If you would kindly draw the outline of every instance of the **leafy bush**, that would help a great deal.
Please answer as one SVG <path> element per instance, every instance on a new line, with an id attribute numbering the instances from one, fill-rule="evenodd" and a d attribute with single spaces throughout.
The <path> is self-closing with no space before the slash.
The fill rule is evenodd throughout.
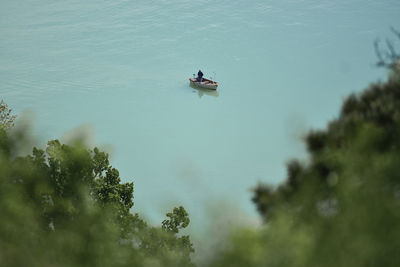
<path id="1" fill-rule="evenodd" d="M 387 82 L 374 84 L 360 94 L 353 94 L 345 100 L 339 117 L 328 125 L 327 130 L 311 131 L 305 138 L 309 154 L 309 162 L 291 161 L 288 165 L 288 177 L 284 183 L 277 187 L 260 184 L 255 190 L 253 199 L 266 224 L 260 229 L 238 229 L 229 242 L 226 250 L 215 258 L 211 266 L 316 266 L 324 267 L 351 266 L 400 266 L 400 255 L 398 251 L 400 244 L 400 80 L 400 71 L 394 68 Z"/>
<path id="2" fill-rule="evenodd" d="M 178 231 L 189 224 L 188 214 L 183 207 L 176 208 L 173 212 L 166 215 L 172 219 L 163 221 L 163 227 L 151 227 L 137 215 L 130 212 L 133 205 L 133 183 L 121 183 L 118 170 L 110 166 L 107 154 L 97 149 L 89 150 L 80 145 L 65 145 L 56 140 L 48 142 L 46 150 L 34 148 L 32 154 L 24 157 L 13 157 L 10 152 L 17 146 L 18 138 L 11 138 L 0 126 L 0 266 L 191 266 L 190 254 L 194 251 L 188 236 L 179 236 Z"/>

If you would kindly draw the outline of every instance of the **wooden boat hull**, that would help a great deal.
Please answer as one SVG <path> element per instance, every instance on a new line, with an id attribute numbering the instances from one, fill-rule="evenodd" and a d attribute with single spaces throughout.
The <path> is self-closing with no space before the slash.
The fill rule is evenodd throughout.
<path id="1" fill-rule="evenodd" d="M 206 89 L 212 90 L 216 90 L 218 86 L 218 83 L 205 78 L 202 79 L 202 82 L 198 82 L 195 78 L 189 78 L 190 82 L 191 85 Z"/>

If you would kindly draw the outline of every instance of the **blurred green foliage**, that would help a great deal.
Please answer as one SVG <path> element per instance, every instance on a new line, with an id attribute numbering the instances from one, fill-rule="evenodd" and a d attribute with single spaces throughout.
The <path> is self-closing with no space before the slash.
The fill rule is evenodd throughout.
<path id="1" fill-rule="evenodd" d="M 318 266 L 325 267 L 352 266 L 400 266 L 400 81 L 400 72 L 398 68 L 392 68 L 390 77 L 386 82 L 374 84 L 360 94 L 353 94 L 345 100 L 338 118 L 330 122 L 326 130 L 312 131 L 305 138 L 309 154 L 309 159 L 305 163 L 295 159 L 287 164 L 287 180 L 277 187 L 260 184 L 254 191 L 253 199 L 266 224 L 260 229 L 238 229 L 227 245 L 227 249 L 213 260 L 211 266 Z"/>
<path id="2" fill-rule="evenodd" d="M 13 126 L 16 118 L 16 115 L 12 114 L 12 109 L 10 109 L 3 99 L 0 102 L 0 125 L 6 130 Z"/>
<path id="3" fill-rule="evenodd" d="M 180 229 L 186 227 L 189 223 L 188 215 L 183 207 L 175 208 L 173 212 L 166 215 L 171 219 L 163 221 L 162 227 L 151 227 L 137 215 L 130 212 L 133 205 L 133 183 L 121 183 L 118 170 L 110 166 L 108 155 L 96 148 L 89 150 L 81 145 L 65 145 L 56 140 L 48 142 L 46 150 L 34 148 L 32 154 L 22 157 L 17 157 L 15 151 L 21 140 L 0 127 L 0 266 L 192 266 L 190 255 L 194 251 L 188 236 L 178 235 Z"/>

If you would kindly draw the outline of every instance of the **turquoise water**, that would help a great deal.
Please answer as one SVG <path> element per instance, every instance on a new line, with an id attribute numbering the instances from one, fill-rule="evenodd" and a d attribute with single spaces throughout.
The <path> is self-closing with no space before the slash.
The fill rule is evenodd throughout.
<path id="1" fill-rule="evenodd" d="M 234 220 L 256 222 L 257 214 L 251 202 L 251 189 L 260 181 L 276 184 L 285 178 L 285 162 L 294 157 L 307 158 L 300 137 L 310 128 L 320 128 L 337 115 L 343 98 L 351 92 L 363 90 L 370 82 L 385 78 L 385 71 L 374 66 L 376 59 L 372 44 L 376 37 L 391 37 L 389 26 L 399 28 L 400 2 L 396 0 L 376 1 L 361 0 L 315 1 L 310 0 L 198 1 L 175 0 L 163 1 L 67 1 L 33 0 L 18 1 L 2 0 L 0 6 L 0 95 L 18 113 L 28 110 L 35 113 L 34 130 L 41 140 L 57 138 L 80 126 L 82 132 L 88 132 L 92 143 L 105 145 L 111 153 L 113 165 L 119 169 L 125 181 L 135 181 L 135 209 L 156 223 L 161 221 L 166 211 L 177 205 L 184 205 L 191 215 L 193 227 L 202 228 L 211 209 L 215 216 L 223 216 L 228 224 Z M 187 80 L 201 68 L 207 77 L 212 76 L 220 83 L 218 92 L 212 93 L 191 88 Z"/>

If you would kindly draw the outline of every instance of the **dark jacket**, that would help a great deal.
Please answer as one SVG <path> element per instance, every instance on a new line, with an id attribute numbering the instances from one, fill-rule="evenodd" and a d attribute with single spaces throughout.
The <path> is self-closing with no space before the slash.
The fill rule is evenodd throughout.
<path id="1" fill-rule="evenodd" d="M 200 70 L 198 73 L 198 77 L 201 78 L 203 77 L 203 74 Z"/>

